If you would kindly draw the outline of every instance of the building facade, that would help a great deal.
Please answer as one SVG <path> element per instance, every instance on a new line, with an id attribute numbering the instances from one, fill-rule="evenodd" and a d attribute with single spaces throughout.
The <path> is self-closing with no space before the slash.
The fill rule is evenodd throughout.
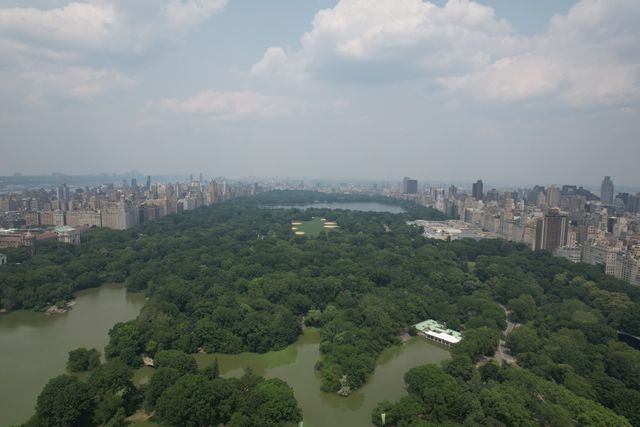
<path id="1" fill-rule="evenodd" d="M 417 194 L 418 184 L 417 180 L 408 178 L 409 177 L 405 177 L 403 180 L 402 185 L 402 193 L 407 194 Z"/>
<path id="2" fill-rule="evenodd" d="M 483 200 L 483 182 L 482 180 L 478 180 L 477 182 L 473 184 L 472 189 L 472 197 L 477 200 Z"/>
<path id="3" fill-rule="evenodd" d="M 568 227 L 569 223 L 567 215 L 563 214 L 558 210 L 551 210 L 545 214 L 542 223 L 542 227 L 540 235 L 541 239 L 540 244 L 540 249 L 547 250 L 552 252 L 559 248 L 567 245 L 568 233 Z"/>
<path id="4" fill-rule="evenodd" d="M 611 176 L 605 176 L 601 184 L 601 200 L 603 204 L 608 205 L 612 205 L 614 200 L 614 184 L 610 177 Z"/>

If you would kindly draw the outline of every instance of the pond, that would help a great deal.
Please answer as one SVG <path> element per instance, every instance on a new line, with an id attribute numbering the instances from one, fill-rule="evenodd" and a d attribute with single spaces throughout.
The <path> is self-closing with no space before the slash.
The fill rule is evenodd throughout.
<path id="1" fill-rule="evenodd" d="M 264 354 L 244 353 L 237 355 L 211 355 L 197 354 L 196 358 L 200 367 L 204 367 L 212 363 L 215 357 L 218 358 L 221 375 L 227 377 L 243 375 L 245 367 L 251 368 L 255 374 L 268 378 L 279 377 L 291 386 L 303 412 L 304 427 L 333 427 L 337 426 L 364 427 L 371 426 L 371 413 L 377 403 L 383 400 L 395 401 L 406 394 L 403 378 L 406 371 L 414 367 L 430 363 L 438 363 L 451 357 L 449 351 L 417 337 L 406 342 L 400 346 L 389 348 L 381 354 L 374 373 L 364 387 L 347 397 L 342 397 L 332 393 L 325 393 L 320 390 L 320 380 L 313 368 L 320 357 L 319 347 L 320 335 L 317 329 L 308 328 L 297 342 L 283 350 Z"/>
<path id="2" fill-rule="evenodd" d="M 135 318 L 146 301 L 142 294 L 127 294 L 122 286 L 106 285 L 101 288 L 78 292 L 76 306 L 66 314 L 54 316 L 24 311 L 19 311 L 0 317 L 0 427 L 24 422 L 33 414 L 37 395 L 49 379 L 64 372 L 68 351 L 78 347 L 97 348 L 102 351 L 108 340 L 107 332 L 115 323 Z M 451 357 L 449 351 L 420 338 L 414 338 L 400 346 L 389 348 L 381 354 L 374 373 L 365 386 L 348 397 L 322 392 L 314 367 L 320 356 L 319 348 L 320 337 L 318 329 L 308 328 L 297 342 L 280 351 L 269 352 L 264 354 L 244 353 L 237 355 L 213 354 L 197 354 L 196 358 L 200 367 L 208 366 L 217 356 L 221 373 L 224 377 L 241 376 L 248 366 L 255 374 L 269 378 L 278 377 L 286 381 L 292 387 L 303 412 L 305 427 L 370 426 L 370 415 L 377 402 L 384 400 L 395 401 L 405 394 L 403 378 L 405 372 L 413 367 L 428 363 L 438 363 Z M 148 368 L 136 371 L 136 382 L 144 383 L 154 370 Z"/>
<path id="3" fill-rule="evenodd" d="M 106 285 L 99 288 L 77 292 L 76 306 L 66 313 L 58 315 L 49 315 L 27 311 L 17 311 L 0 317 L 0 426 L 4 426 L 26 422 L 29 417 L 33 415 L 37 396 L 48 380 L 64 372 L 69 351 L 79 347 L 96 348 L 102 352 L 108 341 L 108 331 L 115 323 L 135 319 L 145 302 L 144 295 L 127 293 L 123 285 Z"/>

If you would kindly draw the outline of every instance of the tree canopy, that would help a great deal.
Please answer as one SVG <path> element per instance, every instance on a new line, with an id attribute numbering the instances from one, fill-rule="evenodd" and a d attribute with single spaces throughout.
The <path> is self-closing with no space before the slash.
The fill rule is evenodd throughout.
<path id="1" fill-rule="evenodd" d="M 94 349 L 78 348 L 78 349 L 70 351 L 67 363 L 67 370 L 70 372 L 82 372 L 94 369 L 100 365 L 100 354 L 98 350 Z"/>
<path id="2" fill-rule="evenodd" d="M 0 271 L 1 304 L 7 308 L 40 308 L 59 298 L 67 299 L 79 288 L 109 281 L 124 281 L 131 291 L 145 291 L 149 299 L 137 319 L 113 326 L 105 352 L 108 363 L 93 370 L 87 381 L 103 408 L 120 407 L 127 413 L 140 398 L 130 383 L 130 368 L 140 367 L 143 355 L 155 358 L 159 366 L 146 391 L 146 405 L 169 425 L 223 422 L 233 425 L 250 425 L 256 413 L 264 423 L 279 423 L 276 412 L 281 411 L 289 422 L 301 418 L 287 385 L 249 375 L 240 380 L 220 379 L 215 368 L 199 373 L 190 354 L 197 351 L 229 353 L 272 351 L 294 343 L 306 324 L 320 327 L 322 358 L 317 365 L 324 390 L 357 389 L 367 381 L 382 350 L 400 342 L 399 336 L 421 320 L 435 319 L 463 332 L 465 338 L 451 350 L 453 359 L 445 367 L 421 367 L 406 373 L 409 395 L 394 403 L 382 402 L 377 411 L 388 411 L 390 425 L 474 423 L 521 425 L 536 423 L 554 425 L 640 425 L 640 352 L 618 340 L 618 331 L 637 335 L 640 289 L 610 277 L 597 267 L 577 264 L 503 240 L 434 241 L 424 238 L 410 220 L 443 218 L 435 211 L 405 202 L 403 214 L 310 208 L 306 210 L 264 207 L 289 203 L 366 200 L 389 201 L 385 199 L 303 192 L 273 192 L 162 218 L 128 231 L 90 230 L 86 246 L 48 245 L 24 264 L 4 266 Z M 293 235 L 290 222 L 315 217 L 336 221 L 340 228 L 315 238 Z M 490 363 L 506 325 L 505 308 L 517 325 L 506 340 L 506 347 L 519 366 L 507 369 Z M 128 393 L 117 406 L 113 403 L 119 394 Z M 210 403 L 204 402 L 204 395 L 216 396 Z"/>

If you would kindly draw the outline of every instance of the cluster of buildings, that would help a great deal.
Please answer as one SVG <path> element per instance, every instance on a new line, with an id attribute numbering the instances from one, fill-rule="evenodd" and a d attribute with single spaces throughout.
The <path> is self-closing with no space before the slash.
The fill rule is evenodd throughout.
<path id="1" fill-rule="evenodd" d="M 33 230 L 27 229 L 0 229 L 0 248 L 14 248 L 25 247 L 30 248 L 33 255 L 39 243 L 50 241 L 58 241 L 70 244 L 80 244 L 85 233 L 88 228 L 87 226 L 83 226 L 75 228 L 71 227 L 65 225 L 51 228 L 46 228 Z"/>
<path id="2" fill-rule="evenodd" d="M 151 183 L 151 177 L 147 177 L 146 183 L 140 185 L 134 177 L 129 181 L 124 180 L 120 185 L 106 184 L 95 187 L 70 187 L 64 184 L 48 189 L 25 189 L 20 192 L 0 195 L 0 248 L 30 247 L 34 250 L 38 243 L 49 240 L 57 240 L 75 244 L 80 243 L 85 230 L 92 227 L 101 227 L 119 230 L 125 230 L 137 225 L 154 219 L 241 196 L 256 194 L 259 188 L 257 184 L 236 184 L 232 186 L 223 180 L 219 183 L 215 180 L 204 182 L 201 175 L 199 180 L 190 179 L 187 183 Z"/>
<path id="3" fill-rule="evenodd" d="M 415 201 L 426 206 L 433 207 L 453 217 L 459 217 L 459 221 L 434 222 L 424 221 L 417 224 L 423 227 L 425 236 L 438 239 L 475 238 L 500 238 L 528 245 L 533 250 L 546 250 L 575 262 L 582 262 L 594 265 L 601 265 L 606 273 L 632 284 L 640 285 L 640 193 L 615 192 L 615 187 L 611 178 L 607 175 L 602 182 L 599 196 L 582 187 L 571 185 L 510 189 L 500 191 L 494 188 L 486 191 L 482 180 L 473 183 L 469 192 L 452 185 L 447 188 L 425 187 L 422 191 L 404 192 L 406 178 L 401 185 L 401 192 L 395 196 Z"/>
<path id="4" fill-rule="evenodd" d="M 602 181 L 599 195 L 585 188 L 572 185 L 524 188 L 486 189 L 482 179 L 470 185 L 443 185 L 420 186 L 416 179 L 405 177 L 400 183 L 360 181 L 347 182 L 290 180 L 281 178 L 257 179 L 229 184 L 223 179 L 205 181 L 200 173 L 200 178 L 174 183 L 152 183 L 150 176 L 141 184 L 134 177 L 117 185 L 111 183 L 89 187 L 60 185 L 36 189 L 30 186 L 0 194 L 0 248 L 24 246 L 35 248 L 39 242 L 54 239 L 71 243 L 80 243 L 85 230 L 91 227 L 102 227 L 121 230 L 164 216 L 234 198 L 274 189 L 302 189 L 330 192 L 360 194 L 379 194 L 413 201 L 439 210 L 458 220 L 442 221 L 415 221 L 423 228 L 425 236 L 441 240 L 499 238 L 524 244 L 535 250 L 546 250 L 575 262 L 601 265 L 605 272 L 630 283 L 640 285 L 640 193 L 616 192 L 613 180 L 607 175 Z"/>
<path id="5" fill-rule="evenodd" d="M 440 240 L 448 240 L 469 239 L 479 240 L 487 238 L 497 238 L 498 236 L 494 233 L 485 231 L 478 225 L 472 224 L 459 220 L 436 221 L 418 220 L 406 222 L 407 224 L 422 227 L 424 236 L 428 238 Z"/>

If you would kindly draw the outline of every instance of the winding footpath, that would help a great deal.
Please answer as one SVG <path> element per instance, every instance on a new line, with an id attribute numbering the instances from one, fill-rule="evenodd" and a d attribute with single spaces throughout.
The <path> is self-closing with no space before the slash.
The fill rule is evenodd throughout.
<path id="1" fill-rule="evenodd" d="M 507 346 L 506 345 L 506 340 L 509 335 L 518 325 L 510 320 L 512 313 L 505 305 L 499 304 L 505 313 L 507 325 L 505 329 L 503 330 L 501 339 L 494 355 L 492 359 L 496 360 L 500 364 L 505 363 L 514 365 L 517 363 L 515 358 L 511 355 Z"/>

